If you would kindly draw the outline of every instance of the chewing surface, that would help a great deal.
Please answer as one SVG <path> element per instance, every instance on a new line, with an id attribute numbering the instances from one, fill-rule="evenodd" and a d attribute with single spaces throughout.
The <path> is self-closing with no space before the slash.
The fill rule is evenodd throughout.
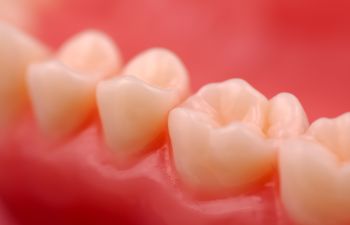
<path id="1" fill-rule="evenodd" d="M 290 94 L 281 94 L 274 97 L 270 102 L 260 93 L 243 80 L 233 79 L 220 83 L 206 85 L 184 103 L 171 111 L 169 122 L 170 136 L 174 154 L 175 165 L 184 181 L 194 188 L 211 192 L 241 192 L 263 181 L 274 171 L 276 150 L 278 150 L 278 143 L 275 138 L 283 138 L 302 134 L 307 127 L 307 118 L 298 100 Z"/>
<path id="2" fill-rule="evenodd" d="M 349 139 L 350 123 L 350 114 L 346 113 L 334 119 L 330 119 L 322 118 L 314 122 L 310 127 L 305 137 L 294 138 L 283 144 L 280 159 L 281 197 L 287 210 L 294 219 L 301 224 L 310 225 L 322 224 L 323 225 L 335 225 L 333 224 L 345 225 L 350 223 L 350 218 L 348 211 L 350 204 L 350 199 L 348 193 L 350 186 L 350 169 L 348 160 L 350 145 Z"/>

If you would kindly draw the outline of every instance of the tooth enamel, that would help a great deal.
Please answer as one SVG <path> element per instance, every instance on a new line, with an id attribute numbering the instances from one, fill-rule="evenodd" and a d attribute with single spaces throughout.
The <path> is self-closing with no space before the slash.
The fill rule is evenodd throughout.
<path id="1" fill-rule="evenodd" d="M 277 136 L 289 137 L 305 130 L 305 114 L 295 98 L 287 94 L 282 94 L 275 97 L 269 102 L 265 97 L 243 80 L 234 79 L 219 83 L 206 85 L 196 94 L 188 99 L 180 106 L 172 110 L 169 116 L 169 130 L 173 151 L 175 166 L 184 182 L 192 189 L 204 191 L 210 193 L 240 192 L 262 182 L 272 173 L 275 166 L 275 144 L 268 139 Z M 288 129 L 279 125 L 293 123 L 294 120 L 299 124 Z M 287 120 L 279 116 L 279 112 L 287 112 Z M 270 131 L 266 135 L 265 130 Z"/>
<path id="2" fill-rule="evenodd" d="M 39 125 L 46 135 L 55 138 L 63 137 L 68 135 L 75 131 L 85 123 L 93 111 L 96 105 L 95 94 L 96 86 L 99 81 L 104 78 L 119 70 L 121 65 L 121 59 L 120 54 L 117 48 L 107 36 L 96 31 L 88 31 L 77 35 L 64 44 L 58 54 L 58 61 L 51 61 L 36 65 L 31 67 L 28 82 L 32 103 Z"/>
<path id="3" fill-rule="evenodd" d="M 31 96 L 33 106 L 39 125 L 47 136 L 56 138 L 67 135 L 83 124 L 91 113 L 91 109 L 95 106 L 95 88 L 96 82 L 88 77 L 83 76 L 70 70 L 58 61 L 52 61 L 39 64 L 32 65 L 29 70 L 28 81 L 28 86 Z"/>
<path id="4" fill-rule="evenodd" d="M 339 159 L 343 161 L 350 160 L 350 140 L 349 136 L 350 132 L 350 112 L 339 117 L 335 120 L 323 118 L 320 119 L 309 128 L 309 132 L 314 138 L 336 154 L 338 155 Z"/>
<path id="5" fill-rule="evenodd" d="M 160 49 L 151 49 L 134 58 L 126 67 L 123 71 L 124 76 L 103 82 L 97 87 L 97 96 L 98 106 L 104 130 L 107 145 L 112 149 L 124 155 L 128 155 L 137 154 L 149 148 L 149 146 L 154 144 L 157 140 L 165 131 L 168 112 L 185 97 L 188 91 L 188 79 L 186 70 L 178 58 L 172 53 L 166 50 Z"/>
<path id="6" fill-rule="evenodd" d="M 18 118 L 19 114 L 24 110 L 28 103 L 28 99 L 25 81 L 26 68 L 29 64 L 44 59 L 48 54 L 48 50 L 38 42 L 20 31 L 3 23 L 0 23 L 0 128 L 4 128 L 7 127 Z"/>
<path id="7" fill-rule="evenodd" d="M 270 101 L 270 107 L 268 119 L 268 123 L 270 124 L 268 131 L 268 136 L 276 138 L 283 138 L 295 136 L 299 135 L 305 132 L 305 130 L 308 126 L 308 120 L 306 115 L 300 103 L 296 97 L 288 93 L 281 93 L 273 97 Z"/>
<path id="8" fill-rule="evenodd" d="M 82 73 L 104 76 L 114 74 L 118 72 L 121 66 L 121 57 L 119 53 L 119 49 L 115 46 L 113 42 L 109 37 L 102 33 L 97 31 L 85 31 L 73 37 L 64 44 L 60 50 L 58 54 L 58 58 L 66 65 Z"/>
<path id="9" fill-rule="evenodd" d="M 286 142 L 282 145 L 279 160 L 280 177 L 281 187 L 281 197 L 285 207 L 290 216 L 299 224 L 304 225 L 345 225 L 350 224 L 350 217 L 348 211 L 350 207 L 350 199 L 349 195 L 350 185 L 350 165 L 348 164 L 350 148 L 349 134 L 350 128 L 350 112 L 335 119 L 319 119 L 312 124 L 307 132 L 308 136 L 304 138 L 295 138 Z"/>
<path id="10" fill-rule="evenodd" d="M 168 50 L 160 48 L 154 48 L 146 51 L 142 53 L 137 56 L 126 65 L 123 71 L 123 74 L 132 75 L 153 86 L 166 89 L 173 89 L 179 94 L 178 98 L 183 98 L 187 94 L 188 90 L 188 80 L 187 71 L 182 62 L 178 58 L 175 54 Z"/>

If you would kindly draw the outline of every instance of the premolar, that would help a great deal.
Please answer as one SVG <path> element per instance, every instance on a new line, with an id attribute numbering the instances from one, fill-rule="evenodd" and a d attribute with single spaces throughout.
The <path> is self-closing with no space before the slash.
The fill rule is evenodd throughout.
<path id="1" fill-rule="evenodd" d="M 169 128 L 175 166 L 186 185 L 192 189 L 210 194 L 227 193 L 239 193 L 263 181 L 273 172 L 275 165 L 276 144 L 275 137 L 282 138 L 288 137 L 303 133 L 307 126 L 305 114 L 299 102 L 294 96 L 287 94 L 281 94 L 276 96 L 270 101 L 244 81 L 239 79 L 234 79 L 219 83 L 206 85 L 180 106 L 172 110 L 169 117 Z M 282 126 L 292 124 L 294 126 Z M 283 113 L 284 117 L 278 115 Z"/>
<path id="2" fill-rule="evenodd" d="M 285 207 L 290 216 L 299 224 L 304 225 L 346 225 L 350 223 L 350 217 L 348 211 L 350 204 L 350 198 L 348 193 L 350 189 L 350 169 L 349 165 L 350 147 L 349 135 L 350 129 L 350 113 L 346 113 L 334 119 L 321 118 L 313 123 L 304 137 L 295 138 L 284 143 L 281 148 L 281 153 L 279 159 L 279 163 L 281 187 L 281 197 Z"/>
<path id="3" fill-rule="evenodd" d="M 63 137 L 69 135 L 83 125 L 91 114 L 95 106 L 95 92 L 97 83 L 101 80 L 109 76 L 118 72 L 121 66 L 121 57 L 118 49 L 105 34 L 94 31 L 88 31 L 77 35 L 65 43 L 58 53 L 56 60 L 47 61 L 39 64 L 33 65 L 29 68 L 28 84 L 34 111 L 38 121 L 39 125 L 46 135 L 50 137 L 57 138 Z"/>
<path id="4" fill-rule="evenodd" d="M 13 122 L 14 122 L 23 111 L 28 104 L 28 98 L 25 80 L 26 70 L 29 64 L 42 60 L 47 57 L 49 52 L 47 48 L 42 44 L 16 29 L 4 23 L 0 23 L 0 128 L 6 128 Z"/>
<path id="5" fill-rule="evenodd" d="M 106 142 L 110 148 L 124 156 L 136 155 L 148 149 L 164 134 L 166 126 L 168 112 L 187 95 L 189 87 L 187 72 L 180 59 L 168 50 L 155 48 L 144 52 L 137 56 L 128 63 L 124 69 L 122 76 L 103 82 L 98 86 L 97 93 L 98 106 L 104 130 Z"/>

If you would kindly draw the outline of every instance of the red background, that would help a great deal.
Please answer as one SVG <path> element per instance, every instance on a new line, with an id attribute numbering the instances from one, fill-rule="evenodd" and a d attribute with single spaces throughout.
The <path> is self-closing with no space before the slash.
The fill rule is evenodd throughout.
<path id="1" fill-rule="evenodd" d="M 350 92 L 349 88 L 350 82 L 350 1 L 330 1 L 314 0 L 308 1 L 298 0 L 290 1 L 268 0 L 264 1 L 254 0 L 225 0 L 221 1 L 187 0 L 141 0 L 137 1 L 123 0 L 65 0 L 41 13 L 38 37 L 55 47 L 59 46 L 68 36 L 87 28 L 96 28 L 105 31 L 113 37 L 120 47 L 126 59 L 147 48 L 157 46 L 169 48 L 174 51 L 182 58 L 189 69 L 194 90 L 207 83 L 219 81 L 234 77 L 244 78 L 263 93 L 270 97 L 281 91 L 292 92 L 301 100 L 311 120 L 324 116 L 336 116 L 350 109 Z"/>

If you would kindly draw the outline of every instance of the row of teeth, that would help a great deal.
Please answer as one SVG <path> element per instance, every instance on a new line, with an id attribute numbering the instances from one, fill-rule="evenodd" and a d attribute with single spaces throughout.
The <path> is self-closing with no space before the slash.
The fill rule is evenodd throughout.
<path id="1" fill-rule="evenodd" d="M 12 27 L 0 23 L 0 129 L 6 129 L 17 119 L 31 100 L 38 124 L 44 134 L 51 138 L 61 138 L 78 131 L 94 110 L 98 109 L 107 145 L 119 156 L 129 158 L 140 154 L 150 149 L 163 138 L 165 133 L 169 133 L 175 166 L 181 178 L 188 187 L 208 193 L 228 192 L 238 194 L 265 181 L 279 168 L 281 198 L 288 213 L 300 224 L 345 224 L 350 221 L 350 217 L 347 213 L 350 207 L 350 166 L 346 163 L 350 158 L 350 114 L 346 114 L 334 119 L 319 119 L 309 126 L 306 115 L 299 101 L 291 94 L 281 93 L 269 100 L 243 80 L 233 79 L 223 82 L 206 85 L 195 94 L 189 97 L 189 81 L 186 69 L 178 57 L 168 50 L 162 49 L 150 49 L 140 54 L 123 66 L 120 52 L 115 44 L 105 35 L 96 31 L 88 31 L 81 33 L 64 43 L 57 53 L 53 54 L 42 44 Z"/>

